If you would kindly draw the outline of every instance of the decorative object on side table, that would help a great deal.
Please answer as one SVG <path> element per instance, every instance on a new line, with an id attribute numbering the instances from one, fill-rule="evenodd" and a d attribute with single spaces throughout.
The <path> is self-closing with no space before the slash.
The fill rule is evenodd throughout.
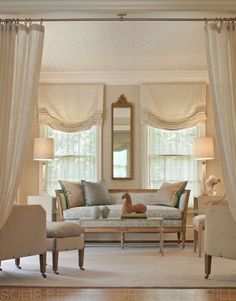
<path id="1" fill-rule="evenodd" d="M 212 196 L 216 195 L 216 191 L 214 190 L 216 183 L 217 185 L 220 181 L 220 178 L 215 177 L 217 176 L 211 175 L 205 182 L 206 187 L 207 189 L 208 195 Z"/>
<path id="2" fill-rule="evenodd" d="M 125 193 L 122 197 L 122 199 L 125 199 L 125 201 L 122 208 L 122 212 L 125 213 L 133 213 L 131 212 L 138 213 L 145 213 L 147 209 L 146 205 L 142 204 L 138 204 L 132 205 L 132 201 L 130 196 L 129 193 Z"/>

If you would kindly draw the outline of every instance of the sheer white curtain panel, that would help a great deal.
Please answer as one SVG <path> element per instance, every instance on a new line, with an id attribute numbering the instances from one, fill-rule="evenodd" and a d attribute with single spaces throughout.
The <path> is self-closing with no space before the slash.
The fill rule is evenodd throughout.
<path id="1" fill-rule="evenodd" d="M 24 159 L 27 152 L 27 147 L 30 137 L 31 128 L 37 100 L 37 90 L 39 78 L 42 57 L 44 34 L 44 26 L 35 24 L 26 25 L 7 22 L 0 25 L 0 126 L 0 156 L 1 160 L 0 169 L 0 230 L 5 223 L 10 213 L 16 199 L 17 191 L 19 185 L 24 163 Z"/>
<path id="2" fill-rule="evenodd" d="M 236 31 L 235 24 L 230 22 L 226 23 L 215 24 L 207 24 L 204 29 L 209 78 L 212 95 L 213 109 L 216 139 L 220 155 L 220 160 L 226 192 L 229 202 L 231 213 L 236 221 L 236 165 L 235 167 L 236 159 Z"/>

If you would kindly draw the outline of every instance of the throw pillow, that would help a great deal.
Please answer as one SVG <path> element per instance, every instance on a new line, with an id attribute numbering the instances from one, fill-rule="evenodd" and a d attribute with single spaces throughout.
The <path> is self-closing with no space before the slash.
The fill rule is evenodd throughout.
<path id="1" fill-rule="evenodd" d="M 64 194 L 67 205 L 67 208 L 75 207 L 80 206 L 84 206 L 85 204 L 85 200 L 83 186 L 81 183 L 77 182 L 72 182 L 59 180 L 59 182 L 61 186 L 61 188 Z"/>
<path id="2" fill-rule="evenodd" d="M 67 200 L 66 202 L 65 194 L 62 192 L 61 191 L 58 195 L 61 206 L 61 208 L 63 211 L 67 209 L 68 209 Z"/>
<path id="3" fill-rule="evenodd" d="M 81 181 L 84 186 L 85 195 L 86 201 L 86 205 L 89 206 L 106 205 L 110 204 L 110 196 L 105 181 L 95 182 L 90 182 L 83 180 Z"/>
<path id="4" fill-rule="evenodd" d="M 184 192 L 187 185 L 188 181 L 184 181 L 181 187 L 176 192 L 176 194 L 178 198 L 177 202 L 175 206 L 177 208 L 179 208 L 179 202 L 181 197 Z"/>
<path id="5" fill-rule="evenodd" d="M 156 205 L 163 205 L 167 206 L 174 207 L 178 206 L 179 199 L 181 195 L 185 189 L 186 185 L 187 185 L 187 181 L 183 181 L 185 182 L 169 183 L 164 183 L 160 188 L 155 194 L 153 197 L 153 203 Z"/>

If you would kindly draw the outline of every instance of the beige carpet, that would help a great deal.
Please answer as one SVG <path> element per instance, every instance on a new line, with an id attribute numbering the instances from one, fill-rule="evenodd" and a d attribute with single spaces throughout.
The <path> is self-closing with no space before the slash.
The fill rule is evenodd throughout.
<path id="1" fill-rule="evenodd" d="M 161 257 L 156 246 L 152 245 L 128 245 L 123 251 L 117 245 L 109 245 L 89 246 L 86 248 L 85 265 L 86 271 L 80 271 L 77 267 L 77 251 L 61 252 L 59 260 L 59 275 L 55 275 L 52 271 L 51 266 L 51 255 L 48 256 L 47 277 L 45 280 L 38 271 L 39 267 L 37 256 L 22 258 L 21 263 L 23 269 L 19 270 L 14 266 L 14 261 L 10 260 L 1 262 L 3 270 L 0 274 L 0 286 L 59 287 L 76 287 L 80 288 L 84 287 L 140 287 L 155 288 L 168 287 L 191 288 L 220 287 L 236 287 L 236 261 L 218 258 L 213 258 L 212 274 L 208 280 L 204 280 L 204 260 L 199 258 L 193 253 L 192 244 L 189 244 L 185 250 L 175 244 L 169 244 L 165 246 L 165 256 Z"/>

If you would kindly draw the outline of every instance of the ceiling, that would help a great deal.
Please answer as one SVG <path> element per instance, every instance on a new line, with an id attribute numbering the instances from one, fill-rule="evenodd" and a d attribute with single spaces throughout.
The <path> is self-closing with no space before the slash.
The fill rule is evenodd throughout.
<path id="1" fill-rule="evenodd" d="M 147 22 L 130 22 L 124 23 L 110 22 L 91 22 L 87 23 L 82 23 L 46 24 L 45 44 L 43 60 L 43 71 L 112 71 L 116 70 L 120 71 L 157 70 L 204 70 L 206 65 L 205 61 L 203 37 L 203 25 L 200 23 L 191 24 L 191 27 L 179 22 L 174 24 Z"/>
<path id="2" fill-rule="evenodd" d="M 194 70 L 199 71 L 206 70 L 206 65 L 203 30 L 204 22 L 143 22 L 138 21 L 110 22 L 87 21 L 85 22 L 45 22 L 45 41 L 42 68 L 43 72 L 70 72 L 93 71 L 183 71 Z M 95 18 L 110 17 L 115 18 L 118 13 L 127 13 L 129 18 L 138 17 L 205 17 L 236 16 L 236 0 L 220 0 L 214 1 L 198 0 L 132 1 L 125 0 L 117 1 L 105 1 L 91 0 L 87 1 L 73 0 L 64 1 L 60 0 L 24 0 L 10 0 L 4 1 L 0 0 L 0 10 L 4 17 L 25 17 L 54 18 L 91 17 Z"/>

